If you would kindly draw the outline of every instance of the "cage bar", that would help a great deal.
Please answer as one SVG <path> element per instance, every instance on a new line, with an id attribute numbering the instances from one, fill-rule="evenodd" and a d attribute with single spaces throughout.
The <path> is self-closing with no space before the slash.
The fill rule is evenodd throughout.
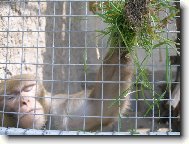
<path id="1" fill-rule="evenodd" d="M 107 64 L 103 58 L 107 53 L 109 48 L 115 47 L 107 45 L 108 37 L 99 37 L 98 31 L 104 30 L 107 26 L 91 9 L 91 4 L 106 2 L 109 0 L 15 0 L 5 0 L 0 2 L 1 11 L 0 16 L 0 83 L 5 82 L 2 87 L 6 90 L 0 96 L 6 104 L 6 97 L 10 96 L 6 91 L 7 82 L 16 74 L 35 73 L 35 76 L 41 79 L 33 79 L 38 83 L 43 83 L 45 87 L 51 95 L 45 98 L 49 98 L 52 105 L 54 99 L 63 100 L 67 100 L 69 105 L 72 100 L 96 101 L 101 103 L 100 115 L 86 115 L 88 105 L 84 105 L 83 115 L 69 114 L 69 106 L 66 114 L 51 114 L 51 108 L 49 114 L 43 114 L 49 117 L 47 126 L 40 130 L 34 129 L 34 121 L 32 129 L 23 129 L 19 127 L 20 123 L 19 118 L 15 127 L 5 127 L 5 114 L 16 115 L 27 114 L 20 112 L 12 112 L 6 111 L 6 105 L 0 106 L 0 121 L 1 125 L 0 130 L 0 135 L 163 135 L 172 136 L 181 135 L 180 131 L 173 130 L 175 120 L 181 118 L 174 114 L 174 110 L 171 104 L 175 99 L 172 95 L 173 92 L 170 86 L 168 92 L 168 97 L 161 97 L 159 106 L 153 105 L 151 110 L 147 116 L 144 115 L 148 108 L 148 103 L 153 104 L 159 99 L 155 97 L 156 91 L 161 92 L 163 85 L 167 83 L 166 76 L 167 72 L 164 68 L 167 66 L 165 56 L 167 47 L 163 45 L 152 51 L 152 55 L 148 63 L 144 64 L 148 73 L 149 84 L 151 84 L 153 91 L 143 90 L 137 90 L 142 93 L 137 94 L 134 90 L 129 93 L 131 106 L 127 113 L 122 115 L 119 106 L 119 116 L 104 116 L 105 103 L 109 101 L 119 101 L 118 106 L 126 99 L 118 97 L 122 94 L 120 85 L 133 83 L 133 90 L 135 87 L 138 72 L 135 68 L 135 75 L 132 82 L 124 81 L 121 80 L 121 68 L 126 67 L 134 67 L 134 65 L 128 65 L 122 64 L 119 56 L 119 62 L 116 64 Z M 84 120 L 80 129 L 75 131 L 70 131 L 66 124 L 65 130 L 57 130 L 51 129 L 53 120 L 53 116 L 71 118 L 76 118 Z M 172 22 L 167 24 L 163 32 L 158 30 L 155 31 L 175 41 L 180 33 L 175 21 L 181 17 L 177 14 Z M 109 84 L 119 85 L 119 96 L 113 99 L 104 99 L 104 85 Z M 109 66 L 114 66 L 119 68 L 118 80 L 104 80 L 104 69 Z M 180 67 L 180 63 L 169 63 L 169 73 L 173 79 L 168 82 L 172 85 L 179 85 L 181 80 L 177 81 L 177 68 Z M 86 131 L 87 123 L 87 118 L 93 118 L 100 119 L 101 124 L 98 130 L 93 132 Z M 101 93 L 100 98 L 91 98 L 87 97 L 88 90 L 95 84 L 101 84 Z M 103 120 L 117 117 L 118 121 L 108 127 L 103 126 Z M 168 52 L 170 57 L 176 57 L 177 55 L 174 50 L 176 46 L 168 45 Z M 71 95 L 84 89 L 84 98 L 72 98 Z M 144 50 L 139 46 L 138 51 L 141 62 L 145 56 Z M 164 108 L 160 114 L 158 110 L 162 108 L 164 103 L 168 103 L 166 115 L 162 115 Z M 102 70 L 100 75 L 102 80 L 96 80 L 96 75 L 102 65 Z M 52 97 L 60 93 L 67 94 L 67 97 Z M 160 14 L 160 17 L 170 13 L 166 10 Z M 122 44 L 114 49 L 119 48 L 119 55 L 121 54 Z M 170 1 L 171 4 L 180 3 L 180 1 Z M 147 96 L 144 99 L 142 92 Z M 41 114 L 33 114 L 36 117 Z M 142 85 L 142 81 L 137 84 Z M 99 12 L 104 13 L 103 9 Z M 31 96 L 33 99 L 37 96 Z M 156 44 L 155 40 L 153 43 Z"/>

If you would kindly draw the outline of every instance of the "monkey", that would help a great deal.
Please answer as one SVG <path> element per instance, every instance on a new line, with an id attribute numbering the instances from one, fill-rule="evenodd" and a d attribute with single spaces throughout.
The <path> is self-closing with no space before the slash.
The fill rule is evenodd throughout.
<path id="1" fill-rule="evenodd" d="M 36 77 L 27 74 L 13 77 L 9 80 L 0 84 L 0 108 L 2 109 L 4 104 L 4 110 L 11 110 L 15 112 L 29 112 L 29 114 L 25 113 L 23 117 L 18 116 L 19 122 L 19 127 L 24 128 L 30 128 L 41 129 L 44 125 L 50 129 L 59 130 L 71 130 L 73 131 L 78 130 L 93 131 L 98 130 L 102 127 L 112 125 L 117 119 L 120 114 L 124 114 L 130 106 L 129 96 L 118 97 L 126 90 L 130 89 L 134 70 L 132 66 L 132 58 L 126 51 L 120 52 L 116 47 L 113 53 L 109 53 L 105 56 L 103 64 L 99 69 L 96 78 L 97 84 L 96 82 L 91 90 L 84 90 L 80 92 L 73 94 L 59 94 L 53 95 L 45 90 L 42 84 L 36 83 Z M 11 117 L 4 113 L 4 126 L 11 126 L 15 127 L 16 119 Z M 26 105 L 22 98 L 26 95 L 28 96 L 33 95 L 36 97 L 28 97 L 28 99 L 34 100 L 31 106 Z M 9 99 L 9 94 L 17 96 L 19 95 L 21 98 L 15 98 L 14 103 L 6 100 Z M 35 115 L 33 112 L 34 106 L 33 104 L 35 100 L 36 106 Z M 15 78 L 20 78 L 25 81 L 15 80 Z M 3 96 L 5 89 L 7 94 Z M 6 83 L 6 89 L 3 87 Z M 36 91 L 34 94 L 31 90 Z M 29 109 L 31 108 L 32 112 L 31 113 Z M 116 105 L 112 103 L 117 102 Z M 122 99 L 119 102 L 119 98 Z M 20 106 L 20 109 L 17 107 Z"/>
<path id="2" fill-rule="evenodd" d="M 46 118 L 45 117 L 40 115 L 40 114 L 44 114 L 44 110 L 45 110 L 42 105 L 44 105 L 44 102 L 40 99 L 36 100 L 38 98 L 34 97 L 35 95 L 39 96 L 43 96 L 45 92 L 41 84 L 36 85 L 36 80 L 35 82 L 36 77 L 33 75 L 25 74 L 21 74 L 23 75 L 18 75 L 14 76 L 10 79 L 0 83 L 0 111 L 4 111 L 4 117 L 3 114 L 0 114 L 0 119 L 4 121 L 1 124 L 1 126 L 8 127 L 16 127 L 18 122 L 18 127 L 25 128 L 32 128 L 33 124 L 35 129 L 41 129 L 44 124 L 46 120 Z M 3 96 L 4 94 L 5 92 L 5 96 Z M 38 89 L 40 90 L 35 90 Z"/>
<path id="3" fill-rule="evenodd" d="M 119 54 L 119 49 L 115 48 L 114 52 L 111 55 L 110 51 L 105 57 L 104 60 L 104 64 L 99 69 L 96 79 L 97 83 L 94 86 L 91 91 L 83 91 L 77 94 L 71 95 L 70 96 L 64 95 L 58 95 L 59 99 L 52 99 L 51 104 L 51 113 L 56 114 L 51 116 L 51 122 L 52 120 L 51 129 L 75 130 L 79 130 L 83 129 L 83 124 L 85 130 L 90 130 L 94 131 L 99 129 L 99 127 L 104 126 L 108 126 L 114 123 L 120 112 L 120 113 L 124 113 L 130 106 L 129 96 L 126 96 L 122 102 L 121 100 L 120 105 L 116 104 L 112 106 L 111 105 L 119 96 L 121 93 L 130 88 L 132 82 L 133 70 L 132 64 L 132 60 L 130 56 L 127 52 L 120 52 Z M 64 101 L 60 101 L 60 97 L 65 97 Z M 120 66 L 115 64 L 119 64 L 120 61 Z M 120 79 L 120 84 L 115 82 L 119 82 Z M 57 116 L 61 114 L 63 116 Z"/>

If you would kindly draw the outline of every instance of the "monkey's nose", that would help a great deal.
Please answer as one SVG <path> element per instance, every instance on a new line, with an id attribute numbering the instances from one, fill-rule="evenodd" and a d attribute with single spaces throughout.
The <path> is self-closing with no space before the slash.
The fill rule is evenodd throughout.
<path id="1" fill-rule="evenodd" d="M 22 98 L 21 100 L 21 104 L 24 105 L 29 105 L 27 104 L 31 101 L 30 100 L 26 98 Z"/>

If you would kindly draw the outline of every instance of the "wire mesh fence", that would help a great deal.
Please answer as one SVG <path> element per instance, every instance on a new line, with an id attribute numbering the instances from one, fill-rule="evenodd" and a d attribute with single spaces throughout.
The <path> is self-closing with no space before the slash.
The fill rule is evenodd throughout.
<path id="1" fill-rule="evenodd" d="M 0 134 L 5 135 L 180 135 L 180 56 L 175 49 L 180 49 L 180 16 L 178 13 L 170 23 L 164 22 L 165 26 L 162 31 L 156 30 L 155 33 L 161 33 L 161 36 L 173 41 L 175 45 L 157 44 L 155 40 L 153 42 L 156 48 L 152 49 L 149 59 L 144 63 L 142 63 L 146 57 L 146 51 L 141 47 L 137 47 L 137 55 L 139 61 L 145 68 L 143 73 L 136 66 L 132 57 L 128 51 L 123 51 L 125 46 L 118 41 L 119 46 L 107 45 L 110 40 L 108 36 L 101 36 L 99 32 L 104 30 L 109 26 L 106 22 L 102 20 L 102 15 L 106 6 L 115 6 L 108 1 L 94 0 L 4 0 L 0 2 L 1 9 L 0 14 L 0 102 Z M 163 5 L 163 2 L 169 2 L 173 8 L 179 9 L 180 1 L 165 1 L 154 1 Z M 139 81 L 139 76 L 145 74 L 148 80 L 145 84 L 150 86 L 150 88 L 143 86 L 143 81 Z M 159 12 L 159 16 L 165 21 L 164 17 L 168 16 L 171 11 L 165 10 Z M 100 9 L 97 5 L 103 6 Z M 156 22 L 151 22 L 152 26 Z"/>

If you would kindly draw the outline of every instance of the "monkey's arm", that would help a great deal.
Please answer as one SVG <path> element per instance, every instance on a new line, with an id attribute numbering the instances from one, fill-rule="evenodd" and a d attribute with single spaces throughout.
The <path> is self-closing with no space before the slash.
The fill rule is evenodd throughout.
<path id="1" fill-rule="evenodd" d="M 82 116 L 86 114 L 87 112 L 87 98 L 89 98 L 89 94 L 92 92 L 90 90 L 86 90 L 86 91 L 77 92 L 77 93 L 69 95 L 65 94 L 59 94 L 51 97 L 51 99 L 47 99 L 46 104 L 47 106 L 48 104 L 50 116 L 48 118 L 47 128 L 53 129 L 70 130 L 77 130 L 81 129 L 83 118 Z"/>
<path id="2" fill-rule="evenodd" d="M 99 81 L 95 86 L 90 96 L 90 98 L 94 98 L 99 100 L 92 100 L 90 101 L 91 109 L 93 110 L 90 115 L 96 116 L 99 118 L 93 119 L 92 125 L 91 123 L 92 119 L 88 120 L 86 124 L 88 127 L 86 128 L 90 130 L 92 129 L 96 130 L 94 129 L 100 128 L 101 124 L 105 126 L 111 124 L 118 118 L 119 114 L 123 114 L 130 106 L 129 96 L 123 97 L 125 96 L 119 97 L 122 93 L 130 88 L 132 82 L 133 70 L 132 61 L 130 55 L 125 52 L 121 52 L 119 55 L 119 49 L 115 49 L 115 50 L 112 55 L 107 54 L 104 61 L 104 65 L 101 66 L 97 75 L 97 79 L 95 80 Z M 115 100 L 119 98 L 123 99 L 119 104 L 118 100 L 115 104 Z"/>
<path id="3" fill-rule="evenodd" d="M 127 96 L 124 101 L 115 104 L 116 105 L 111 106 L 114 101 L 119 97 L 122 92 L 130 88 L 133 73 L 132 62 L 130 56 L 125 53 L 121 53 L 120 56 L 117 48 L 116 50 L 110 57 L 109 53 L 105 58 L 104 64 L 100 68 L 96 80 L 98 81 L 93 88 L 92 93 L 88 94 L 89 92 L 84 91 L 73 95 L 58 95 L 65 99 L 53 100 L 52 103 L 52 107 L 51 109 L 54 116 L 51 117 L 52 124 L 51 125 L 53 129 L 74 130 L 94 130 L 98 129 L 101 125 L 108 125 L 114 122 L 116 118 L 119 114 L 125 112 L 125 109 L 129 107 L 129 97 Z"/>

